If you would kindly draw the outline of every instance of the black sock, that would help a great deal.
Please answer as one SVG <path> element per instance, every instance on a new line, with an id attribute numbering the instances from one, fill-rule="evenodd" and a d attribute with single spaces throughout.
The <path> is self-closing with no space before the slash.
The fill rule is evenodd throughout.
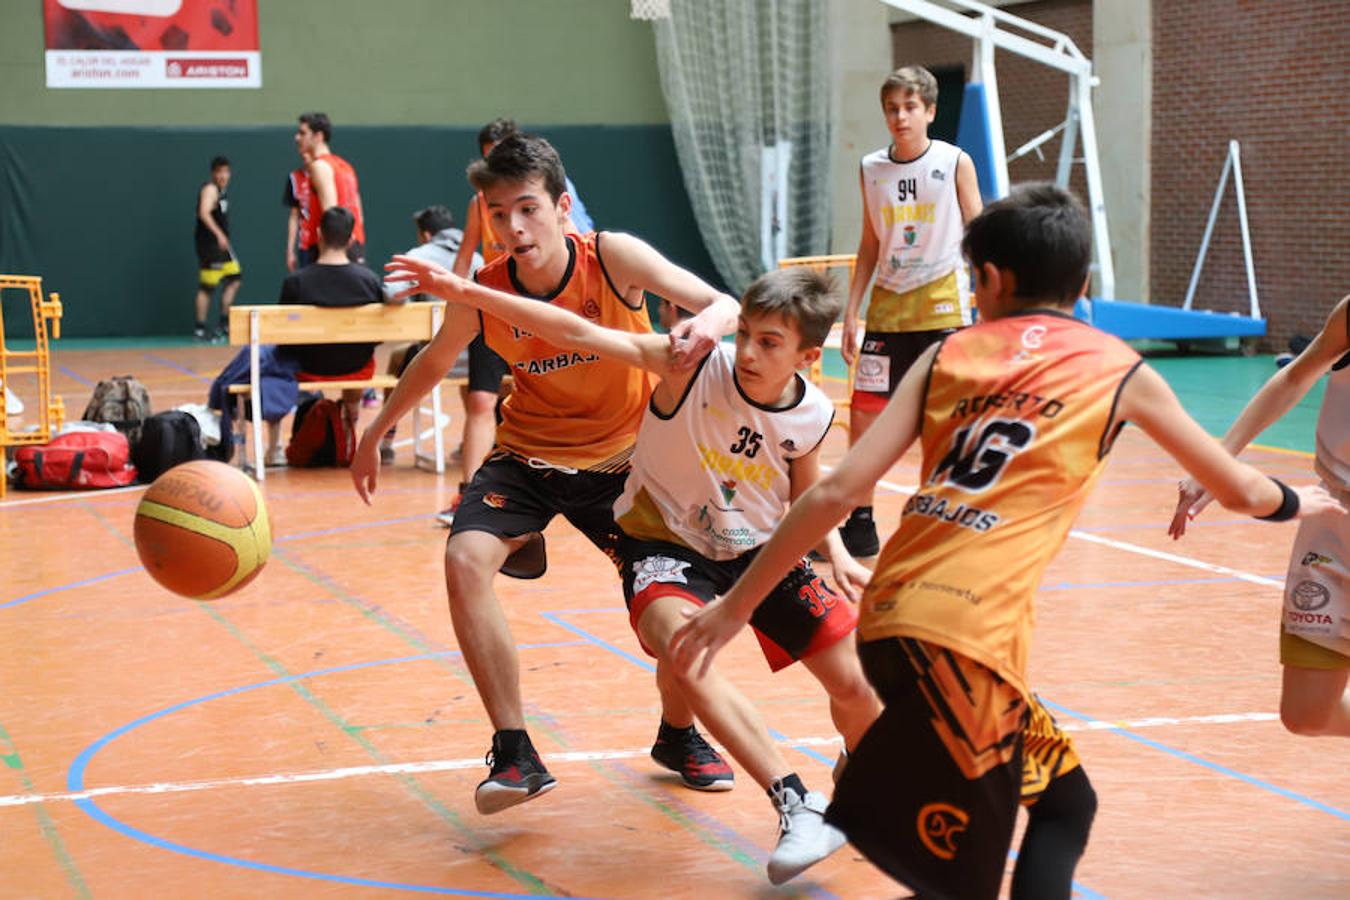
<path id="1" fill-rule="evenodd" d="M 1079 767 L 1067 774 L 1053 780 L 1039 799 L 1029 810 L 1029 822 L 1019 850 L 1012 881 L 1011 896 L 1014 900 L 1029 900 L 1033 898 L 1067 898 L 1071 896 L 1074 870 L 1086 847 L 1097 804 L 1096 795 L 1083 769 Z"/>
<path id="2" fill-rule="evenodd" d="M 673 726 L 662 719 L 658 731 L 658 741 L 675 742 L 681 742 L 696 735 L 697 731 L 694 724 L 681 728 Z"/>
<path id="3" fill-rule="evenodd" d="M 772 784 L 768 793 L 771 799 L 774 797 L 775 790 L 781 792 L 783 789 L 790 788 L 796 792 L 798 798 L 804 798 L 807 792 L 802 781 L 796 773 L 792 772 Z"/>
<path id="4" fill-rule="evenodd" d="M 222 313 L 219 317 L 218 323 L 220 328 L 223 330 L 228 330 L 229 318 L 228 313 Z"/>
<path id="5" fill-rule="evenodd" d="M 206 327 L 206 322 L 199 320 L 195 324 L 195 328 L 199 330 L 203 330 L 204 331 Z"/>
<path id="6" fill-rule="evenodd" d="M 532 744 L 526 731 L 522 729 L 516 730 L 500 730 L 494 733 L 493 740 L 494 752 L 506 758 L 511 758 L 523 751 L 533 750 Z"/>

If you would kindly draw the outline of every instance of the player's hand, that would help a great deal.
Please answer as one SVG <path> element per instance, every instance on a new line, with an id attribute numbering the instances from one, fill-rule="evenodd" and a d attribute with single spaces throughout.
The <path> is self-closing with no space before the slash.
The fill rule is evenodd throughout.
<path id="1" fill-rule="evenodd" d="M 288 273 L 295 273 L 297 266 L 297 258 L 293 250 L 288 249 L 285 256 L 285 262 Z"/>
<path id="2" fill-rule="evenodd" d="M 677 323 L 670 331 L 669 337 L 671 350 L 670 362 L 673 371 L 680 372 L 690 369 L 707 355 L 722 337 L 704 315 L 700 314 L 694 317 Z"/>
<path id="3" fill-rule="evenodd" d="M 230 251 L 230 243 L 228 237 L 221 235 L 217 235 L 216 239 L 219 249 L 223 251 Z"/>
<path id="4" fill-rule="evenodd" d="M 377 434 L 373 428 L 368 428 L 363 434 L 356 448 L 350 467 L 350 474 L 356 491 L 366 505 L 371 505 L 371 498 L 375 492 L 380 468 L 379 453 L 379 444 L 383 434 Z"/>
<path id="5" fill-rule="evenodd" d="M 845 552 L 841 558 L 830 558 L 835 582 L 847 600 L 856 604 L 861 600 L 862 594 L 872 575 L 872 571 Z"/>
<path id="6" fill-rule="evenodd" d="M 403 288 L 392 299 L 402 299 L 418 293 L 427 293 L 451 302 L 465 302 L 466 288 L 473 284 L 469 280 L 460 277 L 436 263 L 406 255 L 396 255 L 384 266 L 387 281 L 404 284 Z"/>
<path id="7" fill-rule="evenodd" d="M 840 353 L 846 365 L 852 366 L 856 358 L 858 349 L 857 319 L 846 315 L 843 322 Z"/>
<path id="8" fill-rule="evenodd" d="M 669 657 L 678 670 L 688 673 L 698 666 L 697 678 L 702 678 L 708 672 L 717 653 L 746 623 L 739 619 L 721 597 L 699 609 L 688 607 L 682 612 L 690 620 L 673 634 L 668 649 Z"/>
<path id="9" fill-rule="evenodd" d="M 1332 494 L 1321 485 L 1311 485 L 1293 489 L 1299 498 L 1299 508 L 1296 518 L 1301 519 L 1322 515 L 1343 516 L 1347 514 L 1347 510 L 1338 497 Z"/>
<path id="10" fill-rule="evenodd" d="M 1193 519 L 1214 500 L 1213 495 L 1202 487 L 1193 477 L 1187 477 L 1178 484 L 1178 502 L 1167 533 L 1175 540 L 1184 535 L 1188 522 Z"/>

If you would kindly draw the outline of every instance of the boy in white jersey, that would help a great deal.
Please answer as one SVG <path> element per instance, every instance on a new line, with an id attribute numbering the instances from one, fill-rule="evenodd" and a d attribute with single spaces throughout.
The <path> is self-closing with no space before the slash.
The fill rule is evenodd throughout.
<path id="1" fill-rule="evenodd" d="M 834 419 L 832 402 L 797 373 L 815 361 L 840 305 L 824 276 L 801 270 L 778 270 L 758 279 L 744 295 L 734 351 L 724 343 L 715 347 L 692 372 L 674 368 L 670 341 L 660 335 L 641 335 L 604 328 L 556 307 L 493 291 L 404 257 L 395 257 L 392 277 L 417 279 L 419 288 L 510 322 L 560 347 L 595 352 L 649 370 L 660 377 L 643 420 L 625 490 L 615 505 L 615 518 L 625 536 L 618 549 L 631 622 L 646 651 L 667 671 L 666 647 L 691 605 L 709 602 L 744 570 L 794 497 L 806 490 L 818 477 L 818 449 Z M 828 587 L 801 558 L 755 613 L 752 620 L 767 660 L 775 672 L 800 658 L 827 690 L 833 720 L 849 748 L 856 746 L 881 709 L 865 679 L 850 640 L 857 611 Z M 781 814 L 782 832 L 768 866 L 769 880 L 780 884 L 841 846 L 841 835 L 823 824 L 825 796 L 807 790 L 770 738 L 756 708 L 715 671 L 704 678 L 677 678 L 680 689 L 706 727 L 767 791 Z M 856 597 L 870 573 L 849 556 L 834 532 L 821 544 L 847 597 Z"/>
<path id="2" fill-rule="evenodd" d="M 698 612 L 672 637 L 672 660 L 678 667 L 705 668 L 803 551 L 820 540 L 860 493 L 868 492 L 918 439 L 923 449 L 921 487 L 906 507 L 899 530 L 889 539 L 860 603 L 858 656 L 886 708 L 849 757 L 826 816 L 868 859 L 923 897 L 991 898 L 998 896 L 1027 772 L 1022 763 L 1044 739 L 1067 746 L 1057 734 L 1036 734 L 1039 711 L 1026 677 L 1035 589 L 1104 466 L 1113 440 L 1128 419 L 1139 426 L 1234 511 L 1279 520 L 1343 510 L 1322 487 L 1290 489 L 1232 458 L 1186 414 L 1164 381 L 1122 342 L 1072 318 L 1071 311 L 1086 286 L 1091 242 L 1087 216 L 1072 196 L 1052 185 L 1027 185 L 985 209 L 970 225 L 963 245 L 975 270 L 982 323 L 954 334 L 921 355 L 874 426 L 834 470 L 798 500 L 733 588 Z M 1096 801 L 1078 766 L 1051 782 L 1031 810 L 1012 885 L 1013 899 L 1068 898 Z"/>
<path id="3" fill-rule="evenodd" d="M 857 361 L 850 411 L 850 443 L 856 443 L 869 428 L 913 362 L 934 342 L 971 322 L 968 276 L 959 251 L 965 224 L 978 214 L 982 205 L 972 158 L 955 146 L 928 137 L 927 128 L 934 121 L 938 91 L 935 77 L 923 67 L 907 66 L 887 76 L 880 89 L 881 106 L 893 142 L 861 159 L 860 181 L 864 210 L 862 229 L 845 313 L 841 352 L 847 364 Z M 879 548 L 870 492 L 840 529 L 849 552 L 856 557 L 875 556 Z M 875 274 L 861 351 L 857 342 L 857 320 L 864 291 Z"/>
<path id="4" fill-rule="evenodd" d="M 1308 736 L 1350 736 L 1350 578 L 1350 530 L 1344 517 L 1321 517 L 1302 521 L 1293 545 L 1286 579 L 1280 637 L 1280 655 L 1283 671 L 1280 711 L 1283 724 L 1292 733 Z M 1350 490 L 1350 302 L 1348 295 L 1335 306 L 1313 343 L 1275 374 L 1254 396 L 1222 439 L 1223 447 L 1235 455 L 1294 406 L 1324 374 L 1330 373 L 1316 428 L 1315 470 L 1327 489 L 1344 500 Z M 1214 499 L 1191 478 L 1181 482 L 1179 501 L 1168 533 L 1180 539 L 1189 521 Z"/>

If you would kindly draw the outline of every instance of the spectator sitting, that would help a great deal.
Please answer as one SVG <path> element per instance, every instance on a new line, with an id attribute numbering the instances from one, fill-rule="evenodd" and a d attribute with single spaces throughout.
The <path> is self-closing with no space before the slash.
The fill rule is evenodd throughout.
<path id="1" fill-rule="evenodd" d="M 413 218 L 419 244 L 407 251 L 407 256 L 430 260 L 448 269 L 452 268 L 464 237 L 463 232 L 455 226 L 452 212 L 444 205 L 433 205 L 416 212 Z M 391 352 L 386 372 L 399 377 L 423 345 L 419 342 L 397 345 Z M 391 429 L 382 440 L 380 447 L 381 463 L 392 463 L 395 455 L 394 445 L 395 429 Z M 387 301 L 407 286 L 406 282 L 391 281 L 385 283 L 383 289 Z M 460 356 L 452 372 L 462 376 L 468 369 L 468 350 Z M 473 250 L 469 275 L 473 276 L 483 263 L 481 256 Z M 423 301 L 436 299 L 424 294 L 416 294 L 408 298 L 414 301 Z"/>
<path id="2" fill-rule="evenodd" d="M 287 277 L 282 284 L 279 302 L 283 304 L 305 304 L 324 307 L 348 307 L 381 302 L 402 303 L 385 297 L 378 276 L 363 265 L 351 262 L 347 256 L 355 221 L 353 214 L 344 207 L 334 206 L 323 212 L 319 225 L 319 255 L 314 265 L 305 267 Z M 293 345 L 278 347 L 277 354 L 295 361 L 299 368 L 298 381 L 368 379 L 374 375 L 374 343 L 339 343 L 335 344 Z M 359 414 L 362 390 L 358 388 L 342 390 L 342 402 L 354 426 Z"/>

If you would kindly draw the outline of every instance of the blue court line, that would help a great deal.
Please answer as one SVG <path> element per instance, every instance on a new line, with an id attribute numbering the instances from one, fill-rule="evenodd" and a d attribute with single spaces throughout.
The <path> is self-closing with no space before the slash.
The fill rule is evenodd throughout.
<path id="1" fill-rule="evenodd" d="M 116 571 L 66 584 L 48 588 L 1 603 L 0 610 L 4 610 L 49 595 L 93 584 L 143 570 L 140 566 Z"/>
<path id="2" fill-rule="evenodd" d="M 1143 736 L 1137 733 L 1041 698 L 1043 704 L 1054 711 L 1088 723 L 1100 723 L 1108 725 L 1107 730 L 1152 748 L 1227 776 L 1350 822 L 1350 813 L 1336 808 L 1309 797 L 1202 758 L 1196 755 Z"/>
<path id="3" fill-rule="evenodd" d="M 512 900 L 538 897 L 542 895 L 470 890 L 339 875 L 265 863 L 211 852 L 177 843 L 154 835 L 121 821 L 104 810 L 92 799 L 75 800 L 82 812 L 112 830 L 155 847 L 184 855 L 254 870 L 331 882 L 396 890 L 480 898 L 508 898 Z M 262 688 L 287 684 L 300 680 L 373 667 L 461 655 L 458 650 L 432 653 L 349 664 L 280 677 L 227 689 L 176 704 L 143 716 L 104 735 L 85 748 L 72 763 L 67 775 L 67 788 L 72 792 L 85 791 L 85 773 L 94 756 L 114 740 L 141 726 L 196 705 Z M 576 646 L 578 642 L 569 641 L 518 645 L 518 649 L 536 649 L 563 646 Z"/>
<path id="4" fill-rule="evenodd" d="M 425 513 L 416 515 L 336 527 L 292 534 L 274 540 L 275 544 L 287 543 L 298 540 L 329 535 L 417 521 L 434 519 L 435 513 Z"/>
<path id="5" fill-rule="evenodd" d="M 145 359 L 157 364 L 177 371 L 202 381 L 209 382 L 213 381 L 213 378 L 199 374 L 171 360 L 165 359 L 154 354 L 147 353 L 143 355 Z"/>
<path id="6" fill-rule="evenodd" d="M 58 367 L 58 371 L 84 385 L 90 387 L 95 387 L 94 382 L 80 375 L 67 367 L 63 365 Z"/>

